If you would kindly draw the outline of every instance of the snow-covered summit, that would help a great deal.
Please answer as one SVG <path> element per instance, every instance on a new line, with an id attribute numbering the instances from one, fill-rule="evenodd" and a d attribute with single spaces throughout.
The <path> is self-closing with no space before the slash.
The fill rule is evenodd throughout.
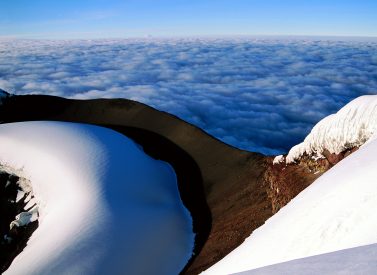
<path id="1" fill-rule="evenodd" d="M 377 127 L 377 95 L 369 95 L 360 97 L 352 101 L 335 114 L 328 116 L 315 125 L 311 132 L 303 142 L 293 147 L 289 152 L 286 158 L 286 163 L 291 163 L 295 161 L 305 154 L 314 158 L 322 158 L 325 150 L 331 153 L 338 154 L 348 149 L 361 146 L 371 138 L 376 131 Z"/>
<path id="2" fill-rule="evenodd" d="M 39 210 L 39 226 L 30 238 L 26 247 L 15 259 L 5 274 L 178 274 L 191 257 L 194 239 L 190 215 L 180 199 L 174 170 L 166 163 L 153 159 L 144 153 L 133 141 L 114 131 L 101 127 L 90 125 L 56 122 L 25 122 L 0 125 L 0 164 L 8 167 L 30 180 Z"/>

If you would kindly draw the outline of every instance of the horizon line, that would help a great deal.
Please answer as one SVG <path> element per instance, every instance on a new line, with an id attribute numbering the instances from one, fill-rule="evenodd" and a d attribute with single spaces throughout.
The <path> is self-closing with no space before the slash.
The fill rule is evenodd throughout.
<path id="1" fill-rule="evenodd" d="M 216 34 L 194 35 L 150 35 L 121 36 L 105 37 L 85 37 L 81 38 L 77 37 L 66 37 L 42 38 L 42 36 L 38 37 L 40 35 L 23 35 L 19 36 L 7 35 L 4 36 L 0 35 L 0 40 L 31 40 L 50 41 L 54 40 L 59 41 L 64 41 L 70 40 L 74 41 L 87 40 L 119 40 L 138 39 L 142 40 L 167 39 L 187 39 L 210 38 L 215 39 L 228 38 L 257 38 L 272 39 L 277 38 L 284 39 L 309 39 L 330 40 L 334 39 L 347 40 L 351 40 L 362 41 L 363 39 L 371 41 L 377 41 L 377 36 L 349 35 L 333 35 L 291 34 Z"/>

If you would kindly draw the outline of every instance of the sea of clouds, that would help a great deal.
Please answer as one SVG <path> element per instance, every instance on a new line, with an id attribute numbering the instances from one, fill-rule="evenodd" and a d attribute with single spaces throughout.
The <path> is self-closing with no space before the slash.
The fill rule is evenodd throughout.
<path id="1" fill-rule="evenodd" d="M 194 39 L 146 39 L 69 41 L 25 40 L 0 40 L 0 88 L 15 94 L 39 93 L 79 99 L 103 97 L 110 98 L 128 98 L 148 104 L 158 109 L 172 113 L 200 127 L 225 142 L 237 147 L 267 154 L 278 154 L 286 152 L 294 145 L 302 141 L 314 124 L 324 117 L 339 110 L 342 106 L 360 95 L 377 94 L 377 41 L 339 41 L 287 39 L 282 40 L 249 38 L 219 39 Z"/>

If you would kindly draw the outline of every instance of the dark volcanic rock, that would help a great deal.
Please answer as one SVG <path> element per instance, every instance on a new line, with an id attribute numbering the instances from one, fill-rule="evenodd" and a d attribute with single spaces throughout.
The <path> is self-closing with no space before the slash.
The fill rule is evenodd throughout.
<path id="1" fill-rule="evenodd" d="M 10 94 L 0 88 L 0 97 L 5 96 L 6 96 L 6 97 L 10 95 Z"/>
<path id="2" fill-rule="evenodd" d="M 38 221 L 32 222 L 24 226 L 19 227 L 15 226 L 10 229 L 10 225 L 17 215 L 25 211 L 24 208 L 26 204 L 25 200 L 28 194 L 27 192 L 24 197 L 17 202 L 16 201 L 17 193 L 20 188 L 18 184 L 19 178 L 17 176 L 0 171 L 0 245 L 0 272 L 4 272 L 10 265 L 16 256 L 24 249 L 29 238 L 38 226 Z"/>

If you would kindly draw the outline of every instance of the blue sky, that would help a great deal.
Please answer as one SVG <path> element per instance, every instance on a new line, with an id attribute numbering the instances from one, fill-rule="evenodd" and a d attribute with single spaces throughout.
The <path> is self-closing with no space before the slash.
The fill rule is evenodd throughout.
<path id="1" fill-rule="evenodd" d="M 44 0 L 14 0 L 12 1 L 0 1 L 0 37 L 51 38 L 99 38 L 122 37 L 166 36 L 225 35 L 319 35 L 342 36 L 377 36 L 377 0 L 283 0 L 144 0 L 80 0 L 50 1 Z"/>

